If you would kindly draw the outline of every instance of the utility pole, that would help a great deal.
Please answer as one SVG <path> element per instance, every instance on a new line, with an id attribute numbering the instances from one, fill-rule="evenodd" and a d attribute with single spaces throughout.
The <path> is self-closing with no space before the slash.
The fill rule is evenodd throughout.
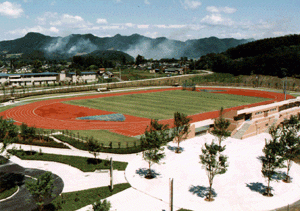
<path id="1" fill-rule="evenodd" d="M 110 187 L 112 193 L 113 190 L 113 161 L 111 156 L 110 161 Z"/>
<path id="2" fill-rule="evenodd" d="M 119 66 L 119 69 L 120 81 L 122 81 L 121 76 L 121 68 Z"/>
<path id="3" fill-rule="evenodd" d="M 287 86 L 287 77 L 285 77 L 285 81 L 284 90 L 284 98 L 286 101 L 286 94 L 287 90 L 286 92 Z"/>
<path id="4" fill-rule="evenodd" d="M 171 179 L 170 177 L 169 181 L 170 185 L 170 202 L 169 203 L 170 207 L 170 211 L 173 211 L 173 178 Z"/>

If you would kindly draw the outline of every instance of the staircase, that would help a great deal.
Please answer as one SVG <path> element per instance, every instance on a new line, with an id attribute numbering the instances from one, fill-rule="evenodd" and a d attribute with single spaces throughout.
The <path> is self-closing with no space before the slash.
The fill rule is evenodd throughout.
<path id="1" fill-rule="evenodd" d="M 246 122 L 232 137 L 232 138 L 241 139 L 242 139 L 243 136 L 250 126 L 251 126 L 252 122 Z"/>

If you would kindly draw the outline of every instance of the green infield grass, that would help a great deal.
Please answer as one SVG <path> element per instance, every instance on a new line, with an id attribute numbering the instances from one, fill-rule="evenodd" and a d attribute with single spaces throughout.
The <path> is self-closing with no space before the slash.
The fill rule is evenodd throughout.
<path id="1" fill-rule="evenodd" d="M 178 90 L 168 91 L 149 93 L 145 93 L 128 95 L 109 97 L 90 99 L 83 100 L 65 101 L 64 103 L 109 111 L 135 116 L 156 119 L 172 119 L 175 112 L 179 112 L 191 115 L 204 112 L 218 110 L 222 107 L 227 108 L 261 102 L 269 99 L 264 98 L 244 96 L 238 95 L 222 94 L 203 92 L 197 92 Z"/>

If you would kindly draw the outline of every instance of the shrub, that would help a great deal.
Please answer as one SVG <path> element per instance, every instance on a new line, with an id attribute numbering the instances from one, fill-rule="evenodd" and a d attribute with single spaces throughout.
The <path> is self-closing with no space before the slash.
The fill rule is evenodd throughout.
<path id="1" fill-rule="evenodd" d="M 111 203 L 105 199 L 106 200 L 95 202 L 93 205 L 93 210 L 96 211 L 109 211 L 111 207 Z"/>

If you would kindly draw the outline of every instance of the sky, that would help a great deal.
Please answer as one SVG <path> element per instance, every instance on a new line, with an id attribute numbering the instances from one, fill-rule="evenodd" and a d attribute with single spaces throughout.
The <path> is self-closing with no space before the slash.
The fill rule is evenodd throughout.
<path id="1" fill-rule="evenodd" d="M 111 37 L 119 34 L 127 36 L 137 33 L 151 38 L 164 37 L 177 40 L 185 41 L 189 39 L 197 39 L 214 36 L 219 38 L 254 39 L 260 39 L 300 33 L 300 18 L 299 14 L 300 4 L 299 0 L 189 0 L 9 0 L 5 1 L 0 1 L 0 41 L 5 40 L 11 40 L 22 37 L 29 32 L 36 32 L 55 37 L 59 36 L 63 37 L 72 34 L 85 34 L 90 33 L 99 37 Z"/>

